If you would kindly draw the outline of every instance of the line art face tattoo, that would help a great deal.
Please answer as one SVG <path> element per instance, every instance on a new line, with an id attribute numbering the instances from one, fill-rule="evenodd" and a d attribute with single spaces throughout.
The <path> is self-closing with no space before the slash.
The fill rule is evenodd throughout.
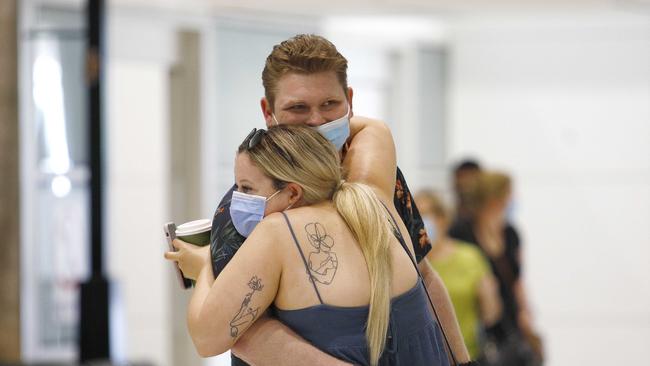
<path id="1" fill-rule="evenodd" d="M 251 298 L 256 291 L 261 291 L 263 287 L 261 280 L 257 276 L 253 276 L 247 284 L 252 291 L 246 294 L 242 303 L 239 311 L 230 322 L 230 334 L 234 339 L 239 333 L 240 329 L 245 328 L 255 320 L 259 311 L 259 307 L 254 309 L 250 306 Z"/>
<path id="2" fill-rule="evenodd" d="M 308 265 L 311 275 L 314 280 L 326 285 L 330 284 L 333 280 L 338 267 L 338 260 L 336 254 L 330 250 L 334 246 L 334 241 L 332 237 L 328 235 L 323 225 L 317 222 L 305 225 L 305 231 L 307 232 L 310 243 L 316 250 L 315 252 L 310 252 L 308 260 Z"/>

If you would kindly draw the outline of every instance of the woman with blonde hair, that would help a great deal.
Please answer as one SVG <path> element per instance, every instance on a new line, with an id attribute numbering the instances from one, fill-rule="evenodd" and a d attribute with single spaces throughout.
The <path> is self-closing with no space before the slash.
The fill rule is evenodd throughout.
<path id="1" fill-rule="evenodd" d="M 470 195 L 472 211 L 471 218 L 458 222 L 448 231 L 451 237 L 477 245 L 485 255 L 498 282 L 503 311 L 501 318 L 497 324 L 489 329 L 489 334 L 494 341 L 494 352 L 486 354 L 486 364 L 504 366 L 529 366 L 542 364 L 543 356 L 542 341 L 534 327 L 521 274 L 522 270 L 520 237 L 507 218 L 512 206 L 512 182 L 508 175 L 498 172 L 481 172 L 477 177 Z"/>
<path id="2" fill-rule="evenodd" d="M 227 351 L 258 317 L 270 307 L 278 319 L 320 349 L 346 362 L 363 365 L 449 365 L 443 335 L 431 312 L 426 291 L 413 258 L 413 246 L 408 236 L 400 235 L 407 231 L 392 203 L 396 166 L 394 145 L 390 131 L 383 124 L 359 133 L 355 141 L 363 141 L 363 134 L 371 132 L 373 140 L 383 144 L 382 152 L 354 160 L 358 166 L 346 166 L 351 184 L 342 179 L 339 154 L 334 145 L 314 130 L 306 127 L 279 125 L 266 130 L 253 130 L 239 148 L 235 163 L 236 191 L 233 195 L 230 211 L 233 222 L 238 231 L 251 234 L 215 281 L 207 251 L 176 240 L 178 251 L 165 253 L 168 259 L 177 260 L 185 275 L 197 281 L 188 309 L 188 329 L 197 349 L 202 356 L 215 355 Z M 353 143 L 346 153 L 355 154 Z"/>
<path id="3" fill-rule="evenodd" d="M 481 332 L 487 327 L 493 326 L 499 319 L 501 315 L 501 303 L 497 285 L 488 262 L 479 248 L 472 244 L 449 237 L 447 233 L 451 222 L 452 215 L 437 194 L 429 190 L 422 190 L 415 194 L 415 200 L 424 221 L 427 232 L 432 244 L 432 250 L 425 256 L 443 280 L 451 298 L 468 351 L 473 359 L 478 359 L 482 354 Z"/>

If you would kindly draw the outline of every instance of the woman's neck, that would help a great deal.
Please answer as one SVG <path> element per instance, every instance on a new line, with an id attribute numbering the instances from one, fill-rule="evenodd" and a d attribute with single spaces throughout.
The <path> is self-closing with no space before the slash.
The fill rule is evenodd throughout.
<path id="1" fill-rule="evenodd" d="M 482 231 L 488 231 L 496 233 L 501 231 L 505 225 L 505 221 L 499 216 L 496 213 L 488 211 L 483 211 L 478 214 L 474 223 L 476 227 Z"/>
<path id="2" fill-rule="evenodd" d="M 484 212 L 479 214 L 475 223 L 474 229 L 475 235 L 479 245 L 489 257 L 494 258 L 501 256 L 505 247 L 503 231 L 505 223 L 503 220 L 496 219 L 492 213 Z"/>

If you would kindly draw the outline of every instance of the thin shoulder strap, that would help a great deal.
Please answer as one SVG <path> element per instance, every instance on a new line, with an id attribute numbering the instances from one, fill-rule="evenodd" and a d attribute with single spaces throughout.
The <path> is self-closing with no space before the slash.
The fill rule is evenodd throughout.
<path id="1" fill-rule="evenodd" d="M 456 358 L 452 350 L 447 337 L 446 333 L 437 313 L 436 309 L 432 301 L 428 290 L 424 284 L 424 279 L 421 274 L 415 260 L 408 249 L 404 238 L 394 217 L 386 205 L 382 202 L 381 202 L 392 221 L 394 228 L 394 233 L 396 237 L 412 262 L 419 277 L 422 281 L 424 290 L 426 294 L 440 328 L 447 347 L 448 351 L 452 358 L 453 366 L 457 364 Z"/>
<path id="2" fill-rule="evenodd" d="M 306 259 L 295 234 L 291 224 L 285 212 L 281 212 L 287 224 L 294 241 L 299 251 L 301 257 L 305 266 L 306 271 L 313 286 L 317 296 L 321 304 L 323 304 L 323 301 L 315 283 L 315 281 L 308 266 Z"/>
<path id="3" fill-rule="evenodd" d="M 407 254 L 414 266 L 419 276 L 421 277 L 416 262 L 407 246 L 404 238 L 394 217 L 386 205 L 382 202 L 381 202 L 389 216 L 391 218 L 395 236 Z"/>

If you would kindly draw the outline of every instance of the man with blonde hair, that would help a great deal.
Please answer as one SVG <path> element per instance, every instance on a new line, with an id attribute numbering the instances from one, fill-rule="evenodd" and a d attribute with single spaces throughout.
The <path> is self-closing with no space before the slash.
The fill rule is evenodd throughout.
<path id="1" fill-rule="evenodd" d="M 347 84 L 347 61 L 327 39 L 315 35 L 298 35 L 275 45 L 267 59 L 262 75 L 265 94 L 261 101 L 261 107 L 267 127 L 279 124 L 302 124 L 310 126 L 318 130 L 339 149 L 344 166 L 353 159 L 359 159 L 383 148 L 380 142 L 357 148 L 349 148 L 349 143 L 363 126 L 363 133 L 372 134 L 374 128 L 386 128 L 383 123 L 361 117 L 353 117 L 353 90 Z M 233 347 L 233 365 L 255 364 L 260 365 L 335 365 L 344 363 L 312 346 L 278 321 L 268 316 L 261 316 Z M 394 203 L 411 236 L 420 270 L 439 316 L 441 325 L 449 338 L 452 353 L 458 362 L 468 362 L 469 358 L 447 293 L 441 280 L 424 258 L 431 247 L 419 214 L 401 172 L 398 168 Z M 213 221 L 211 237 L 211 254 L 215 278 L 234 255 L 245 239 L 233 226 L 230 214 L 230 206 L 233 188 L 223 198 L 216 211 Z"/>

